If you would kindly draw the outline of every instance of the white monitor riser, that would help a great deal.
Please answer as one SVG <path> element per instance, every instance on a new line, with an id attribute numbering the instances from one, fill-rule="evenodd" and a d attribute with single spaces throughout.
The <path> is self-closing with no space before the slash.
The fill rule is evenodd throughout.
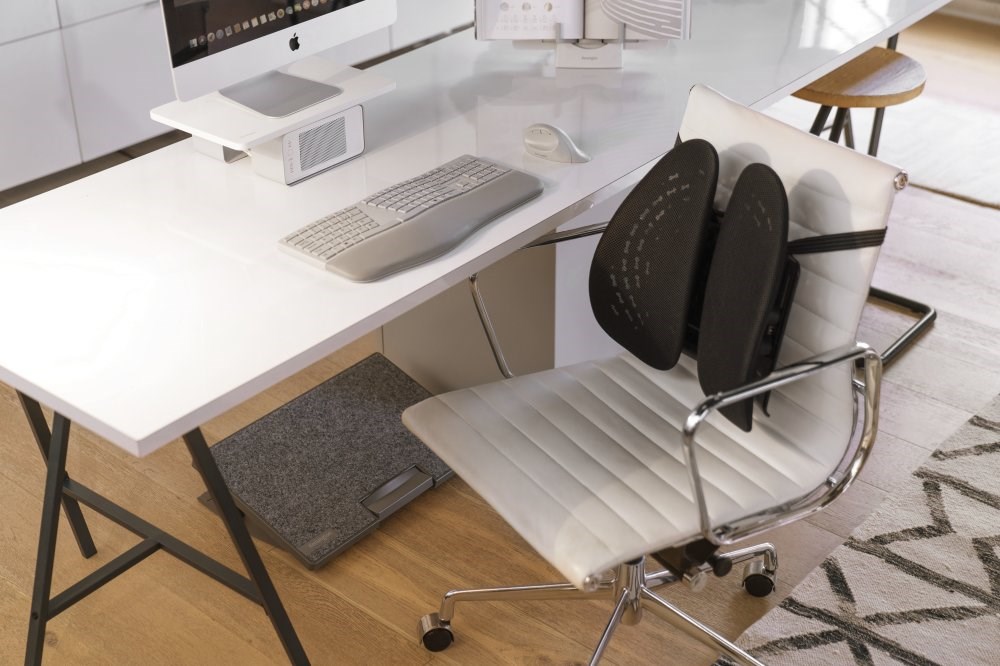
<path id="1" fill-rule="evenodd" d="M 150 112 L 151 118 L 168 126 L 190 133 L 198 151 L 222 161 L 231 162 L 249 154 L 254 161 L 254 168 L 259 174 L 288 184 L 312 175 L 359 154 L 364 147 L 363 116 L 360 108 L 352 112 L 348 110 L 395 89 L 395 82 L 372 73 L 343 66 L 322 57 L 314 56 L 294 63 L 281 71 L 287 74 L 336 86 L 343 91 L 338 95 L 281 118 L 269 117 L 251 110 L 216 92 L 211 93 L 186 102 L 176 101 L 155 108 Z M 300 169 L 287 169 L 281 160 L 288 154 L 284 149 L 297 132 L 336 118 L 344 114 L 351 120 L 346 124 L 348 150 L 331 157 L 322 168 L 312 168 L 304 172 Z"/>

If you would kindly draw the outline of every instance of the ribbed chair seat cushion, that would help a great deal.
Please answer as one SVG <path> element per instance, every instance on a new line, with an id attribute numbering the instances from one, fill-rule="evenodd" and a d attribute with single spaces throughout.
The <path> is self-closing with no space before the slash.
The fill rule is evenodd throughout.
<path id="1" fill-rule="evenodd" d="M 680 429 L 690 410 L 704 398 L 694 372 L 694 362 L 684 356 L 672 371 L 655 371 L 627 353 L 611 359 L 574 365 L 440 395 L 409 408 L 402 417 L 407 426 L 489 502 L 537 551 L 578 587 L 587 577 L 654 550 L 692 540 L 699 534 L 698 514 L 685 465 Z M 719 524 L 795 499 L 821 484 L 843 455 L 851 435 L 853 404 L 848 367 L 818 381 L 807 380 L 772 394 L 769 418 L 757 412 L 752 432 L 746 434 L 716 414 L 698 431 L 699 463 L 713 524 Z M 839 390 L 828 391 L 834 378 Z"/>

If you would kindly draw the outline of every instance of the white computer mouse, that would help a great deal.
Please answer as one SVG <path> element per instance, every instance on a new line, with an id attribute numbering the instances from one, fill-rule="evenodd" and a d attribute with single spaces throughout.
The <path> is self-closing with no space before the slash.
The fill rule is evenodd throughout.
<path id="1" fill-rule="evenodd" d="M 528 153 L 551 161 L 566 163 L 581 163 L 590 161 L 590 156 L 580 149 L 564 131 L 554 126 L 542 123 L 538 123 L 525 128 L 523 138 L 525 149 Z"/>

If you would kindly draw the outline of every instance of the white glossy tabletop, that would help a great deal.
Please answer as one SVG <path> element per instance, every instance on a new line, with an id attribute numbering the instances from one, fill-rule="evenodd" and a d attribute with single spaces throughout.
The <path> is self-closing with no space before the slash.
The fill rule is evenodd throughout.
<path id="1" fill-rule="evenodd" d="M 469 30 L 380 65 L 376 71 L 397 81 L 397 90 L 366 105 L 366 155 L 291 188 L 254 176 L 246 159 L 230 166 L 195 153 L 185 141 L 0 211 L 0 310 L 7 319 L 0 328 L 0 379 L 137 455 L 148 453 L 501 258 L 544 231 L 595 191 L 607 192 L 672 146 L 690 85 L 703 82 L 744 103 L 765 106 L 944 4 L 943 0 L 769 0 L 696 2 L 693 40 L 627 52 L 623 71 L 553 70 L 549 51 L 517 49 L 505 42 L 476 42 Z M 492 223 L 443 258 L 373 284 L 353 284 L 280 252 L 276 240 L 311 220 L 464 153 L 489 157 L 540 176 L 547 186 L 543 196 Z M 559 125 L 595 159 L 588 164 L 558 165 L 525 155 L 520 144 L 522 128 L 537 121 Z"/>

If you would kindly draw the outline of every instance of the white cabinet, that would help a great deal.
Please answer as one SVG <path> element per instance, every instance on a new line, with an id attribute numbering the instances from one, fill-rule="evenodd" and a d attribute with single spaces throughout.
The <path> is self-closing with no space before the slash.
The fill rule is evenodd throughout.
<path id="1" fill-rule="evenodd" d="M 142 5 L 154 6 L 159 10 L 159 0 L 104 0 L 58 0 L 59 16 L 62 27 L 70 26 L 85 21 Z"/>
<path id="2" fill-rule="evenodd" d="M 398 49 L 451 30 L 459 26 L 473 22 L 474 0 L 397 0 L 398 19 L 391 29 L 393 50 Z"/>
<path id="3" fill-rule="evenodd" d="M 159 0 L 0 0 L 0 99 L 0 190 L 117 150 L 162 133 L 168 129 L 149 118 L 149 110 L 174 98 L 168 55 Z M 473 20 L 473 0 L 398 0 L 397 24 L 335 48 L 326 55 L 346 64 L 357 64 L 451 30 Z"/>
<path id="4" fill-rule="evenodd" d="M 165 132 L 167 128 L 149 118 L 149 109 L 174 99 L 168 54 L 158 3 L 138 7 L 63 29 L 70 83 L 74 101 L 83 160 L 90 160 Z"/>
<path id="5" fill-rule="evenodd" d="M 0 191 L 79 163 L 80 156 L 61 37 L 59 31 L 50 31 L 39 35 L 0 46 L 0 90 L 4 91 L 0 97 Z"/>
<path id="6" fill-rule="evenodd" d="M 55 0 L 0 0 L 0 45 L 10 42 L 59 28 L 59 17 Z"/>

